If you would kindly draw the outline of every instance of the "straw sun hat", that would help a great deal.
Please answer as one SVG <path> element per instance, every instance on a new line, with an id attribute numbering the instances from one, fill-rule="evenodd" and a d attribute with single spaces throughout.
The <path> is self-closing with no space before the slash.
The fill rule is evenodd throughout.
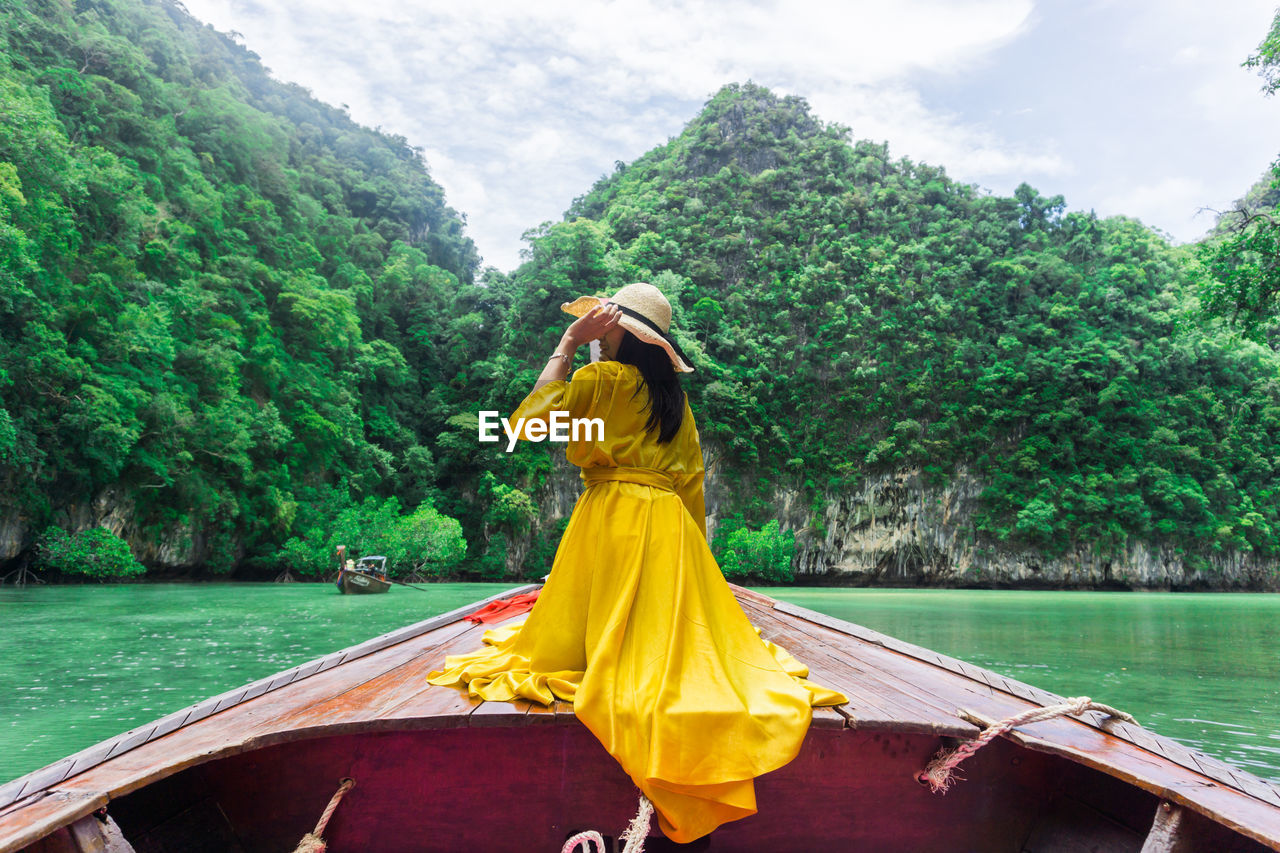
<path id="1" fill-rule="evenodd" d="M 576 317 L 586 316 L 592 309 L 607 303 L 615 304 L 622 311 L 618 324 L 644 342 L 661 347 L 669 356 L 677 372 L 693 372 L 694 368 L 669 333 L 672 311 L 670 304 L 664 295 L 653 285 L 646 283 L 632 283 L 621 288 L 610 298 L 587 296 L 580 297 L 572 302 L 562 304 L 562 310 Z"/>

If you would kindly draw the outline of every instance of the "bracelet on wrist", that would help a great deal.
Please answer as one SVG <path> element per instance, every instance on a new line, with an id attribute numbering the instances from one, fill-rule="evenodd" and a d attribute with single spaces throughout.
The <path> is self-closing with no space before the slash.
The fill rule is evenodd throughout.
<path id="1" fill-rule="evenodd" d="M 548 361 L 550 361 L 559 358 L 564 360 L 567 366 L 572 366 L 572 356 L 559 352 L 555 352 L 549 357 Z"/>

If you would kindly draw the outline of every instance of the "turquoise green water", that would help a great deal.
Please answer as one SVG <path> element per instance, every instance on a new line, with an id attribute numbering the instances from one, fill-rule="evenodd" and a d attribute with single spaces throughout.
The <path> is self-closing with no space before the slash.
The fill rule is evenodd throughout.
<path id="1" fill-rule="evenodd" d="M 1087 696 L 1133 714 L 1143 725 L 1269 779 L 1280 781 L 1280 595 L 924 590 L 772 589 L 765 593 L 967 661 L 1063 696 Z"/>
<path id="2" fill-rule="evenodd" d="M 507 589 L 509 584 L 435 584 L 424 593 L 399 586 L 382 595 L 340 595 L 331 584 L 157 584 L 0 588 L 0 751 L 0 784 L 105 739 L 216 694 Z"/>
<path id="3" fill-rule="evenodd" d="M 419 592 L 399 587 L 382 596 L 341 596 L 328 584 L 163 585 L 0 588 L 0 783 L 209 696 L 501 591 L 503 585 L 437 584 Z M 770 589 L 765 593 L 958 657 L 1056 693 L 1089 696 L 1133 713 L 1143 724 L 1268 778 L 1280 780 L 1280 596 L 914 590 Z"/>

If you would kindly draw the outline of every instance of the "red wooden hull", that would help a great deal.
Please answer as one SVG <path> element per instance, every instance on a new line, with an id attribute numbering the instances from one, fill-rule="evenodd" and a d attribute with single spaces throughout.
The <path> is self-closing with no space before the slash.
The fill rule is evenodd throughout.
<path id="1" fill-rule="evenodd" d="M 111 803 L 111 813 L 138 850 L 171 849 L 190 837 L 219 838 L 220 849 L 265 853 L 291 850 L 316 821 L 343 777 L 352 776 L 358 785 L 343 798 L 324 834 L 332 851 L 432 851 L 558 850 L 569 835 L 588 828 L 616 838 L 635 812 L 637 794 L 630 781 L 583 726 L 550 723 L 538 726 L 404 731 L 328 737 L 274 746 L 211 762 Z M 813 729 L 796 761 L 758 781 L 759 814 L 717 829 L 702 848 L 717 851 L 914 851 L 918 853 L 1089 850 L 1099 853 L 1140 852 L 1160 799 L 1061 758 L 1032 752 L 998 741 L 965 764 L 969 779 L 941 798 L 912 780 L 937 747 L 937 739 L 926 735 Z M 1230 853 L 1266 849 L 1201 818 L 1194 850 Z M 645 850 L 682 849 L 657 836 L 649 838 Z"/>

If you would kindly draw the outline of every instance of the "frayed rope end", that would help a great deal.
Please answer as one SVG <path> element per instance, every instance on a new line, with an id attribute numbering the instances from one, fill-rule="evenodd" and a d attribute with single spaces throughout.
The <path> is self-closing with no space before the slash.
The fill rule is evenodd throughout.
<path id="1" fill-rule="evenodd" d="M 327 846 L 325 841 L 320 837 L 312 833 L 307 833 L 299 843 L 292 853 L 325 853 Z"/>
<path id="2" fill-rule="evenodd" d="M 918 782 L 929 787 L 931 792 L 945 794 L 955 782 L 964 779 L 955 770 L 954 765 L 949 762 L 956 750 L 942 748 L 935 756 L 921 773 L 916 776 Z"/>
<path id="3" fill-rule="evenodd" d="M 622 849 L 626 853 L 643 853 L 646 838 L 649 834 L 652 815 L 654 814 L 654 808 L 650 800 L 642 793 L 639 798 L 638 808 L 637 812 L 621 837 Z"/>

